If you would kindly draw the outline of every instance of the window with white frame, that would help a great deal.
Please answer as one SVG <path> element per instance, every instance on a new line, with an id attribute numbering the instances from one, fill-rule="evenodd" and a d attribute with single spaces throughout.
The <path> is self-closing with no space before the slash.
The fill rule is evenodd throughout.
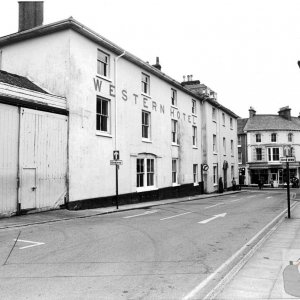
<path id="1" fill-rule="evenodd" d="M 97 73 L 102 76 L 107 77 L 109 76 L 110 57 L 108 54 L 98 49 L 97 54 Z"/>
<path id="2" fill-rule="evenodd" d="M 261 161 L 262 159 L 262 148 L 256 148 L 256 159 L 257 161 Z"/>
<path id="3" fill-rule="evenodd" d="M 231 140 L 230 145 L 231 152 L 231 156 L 234 156 L 234 144 L 233 140 Z"/>
<path id="4" fill-rule="evenodd" d="M 103 97 L 97 97 L 96 108 L 96 130 L 101 132 L 110 133 L 110 100 L 102 98 Z"/>
<path id="5" fill-rule="evenodd" d="M 268 161 L 279 161 L 279 148 L 275 147 L 277 148 L 273 147 L 275 148 L 268 148 Z"/>
<path id="6" fill-rule="evenodd" d="M 255 135 L 256 139 L 256 142 L 261 142 L 261 134 L 257 134 Z"/>
<path id="7" fill-rule="evenodd" d="M 196 100 L 192 100 L 192 114 L 196 115 Z"/>
<path id="8" fill-rule="evenodd" d="M 172 182 L 173 184 L 177 184 L 178 182 L 178 160 L 176 159 L 172 159 Z"/>
<path id="9" fill-rule="evenodd" d="M 217 153 L 218 149 L 217 148 L 217 137 L 214 133 L 213 135 L 213 152 L 216 153 Z"/>
<path id="10" fill-rule="evenodd" d="M 216 185 L 218 184 L 218 172 L 217 165 L 214 165 L 213 168 L 213 184 Z"/>
<path id="11" fill-rule="evenodd" d="M 137 178 L 137 188 L 141 188 L 140 189 L 144 188 L 155 187 L 155 159 L 152 157 L 139 157 L 141 158 L 137 158 L 137 166 L 136 170 Z"/>
<path id="12" fill-rule="evenodd" d="M 147 94 L 145 95 L 150 95 L 150 76 L 146 74 L 142 73 L 142 78 L 141 82 L 142 86 L 142 93 Z"/>
<path id="13" fill-rule="evenodd" d="M 193 180 L 194 184 L 198 184 L 198 166 L 197 164 L 193 164 Z"/>
<path id="14" fill-rule="evenodd" d="M 226 139 L 227 138 L 223 137 L 223 154 L 226 155 Z"/>
<path id="15" fill-rule="evenodd" d="M 276 142 L 277 140 L 277 134 L 276 133 L 272 133 L 271 136 L 271 142 Z"/>
<path id="16" fill-rule="evenodd" d="M 293 134 L 292 133 L 288 133 L 288 142 L 293 142 Z"/>
<path id="17" fill-rule="evenodd" d="M 173 89 L 171 89 L 171 105 L 173 106 L 177 106 L 177 90 Z"/>
<path id="18" fill-rule="evenodd" d="M 225 126 L 225 113 L 222 113 L 222 118 L 223 126 Z"/>
<path id="19" fill-rule="evenodd" d="M 144 111 L 142 111 L 142 138 L 147 139 L 149 140 L 151 137 L 151 116 L 150 112 Z"/>
<path id="20" fill-rule="evenodd" d="M 197 147 L 197 128 L 196 126 L 192 126 L 192 138 L 193 146 L 196 147 Z"/>
<path id="21" fill-rule="evenodd" d="M 172 143 L 174 144 L 178 144 L 178 121 L 173 119 L 171 121 L 171 129 Z"/>
<path id="22" fill-rule="evenodd" d="M 212 108 L 212 120 L 215 121 L 216 121 L 216 109 L 214 108 Z"/>

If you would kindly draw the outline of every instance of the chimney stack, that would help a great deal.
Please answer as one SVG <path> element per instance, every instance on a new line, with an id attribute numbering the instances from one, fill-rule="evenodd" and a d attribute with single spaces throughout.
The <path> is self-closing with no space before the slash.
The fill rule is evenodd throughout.
<path id="1" fill-rule="evenodd" d="M 39 26 L 43 24 L 43 1 L 32 1 L 28 2 L 24 1 L 19 1 L 19 32 L 22 31 L 26 30 Z"/>
<path id="2" fill-rule="evenodd" d="M 256 112 L 252 106 L 251 106 L 249 110 L 249 118 L 251 118 L 255 116 L 256 114 Z"/>
<path id="3" fill-rule="evenodd" d="M 280 108 L 278 112 L 279 116 L 288 120 L 291 120 L 291 108 L 290 110 L 289 106 L 285 106 L 285 107 Z"/>
<path id="4" fill-rule="evenodd" d="M 156 69 L 161 70 L 161 66 L 159 62 L 159 57 L 156 57 L 156 64 L 153 65 L 153 67 L 158 68 Z"/>

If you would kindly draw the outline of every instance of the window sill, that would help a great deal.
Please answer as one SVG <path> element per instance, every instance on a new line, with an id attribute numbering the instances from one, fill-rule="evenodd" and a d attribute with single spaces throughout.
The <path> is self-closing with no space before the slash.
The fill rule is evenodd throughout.
<path id="1" fill-rule="evenodd" d="M 110 138 L 112 138 L 112 135 L 108 133 L 96 131 L 96 136 L 100 136 Z"/>
<path id="2" fill-rule="evenodd" d="M 148 139 L 142 138 L 142 142 L 148 143 L 152 144 L 152 141 Z"/>
<path id="3" fill-rule="evenodd" d="M 178 183 L 172 183 L 172 187 L 176 187 L 181 185 Z"/>
<path id="4" fill-rule="evenodd" d="M 143 192 L 155 190 L 157 190 L 159 189 L 155 186 L 149 186 L 147 187 L 137 187 L 136 191 L 139 192 Z"/>
<path id="5" fill-rule="evenodd" d="M 193 117 L 197 117 L 197 114 L 193 113 L 192 114 Z"/>
<path id="6" fill-rule="evenodd" d="M 192 185 L 196 186 L 199 186 L 199 183 L 195 183 Z"/>
<path id="7" fill-rule="evenodd" d="M 174 105 L 171 104 L 171 108 L 173 108 L 177 110 L 178 110 L 178 107 Z"/>
<path id="8" fill-rule="evenodd" d="M 193 149 L 198 149 L 198 146 L 193 146 Z"/>
<path id="9" fill-rule="evenodd" d="M 213 155 L 218 155 L 218 153 L 217 152 L 213 152 Z"/>
<path id="10" fill-rule="evenodd" d="M 152 99 L 152 98 L 149 94 L 141 93 L 141 95 L 146 97 L 150 99 Z"/>
<path id="11" fill-rule="evenodd" d="M 181 145 L 174 143 L 172 143 L 172 146 L 179 147 Z"/>
<path id="12" fill-rule="evenodd" d="M 112 81 L 109 77 L 106 77 L 102 75 L 97 74 L 96 77 L 104 80 L 109 82 L 113 82 Z"/>

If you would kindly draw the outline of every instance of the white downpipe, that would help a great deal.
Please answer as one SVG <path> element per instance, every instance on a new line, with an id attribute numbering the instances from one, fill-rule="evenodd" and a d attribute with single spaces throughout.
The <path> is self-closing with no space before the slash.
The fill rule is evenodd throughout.
<path id="1" fill-rule="evenodd" d="M 117 150 L 117 135 L 118 131 L 117 120 L 118 107 L 117 102 L 117 63 L 120 58 L 126 54 L 125 50 L 122 54 L 116 57 L 115 56 L 114 63 L 114 76 L 115 94 L 115 150 Z"/>

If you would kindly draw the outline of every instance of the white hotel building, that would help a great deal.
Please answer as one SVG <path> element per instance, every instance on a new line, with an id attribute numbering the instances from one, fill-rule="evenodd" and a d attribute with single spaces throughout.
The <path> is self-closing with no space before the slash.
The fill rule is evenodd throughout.
<path id="1" fill-rule="evenodd" d="M 43 166 L 48 182 L 48 187 L 56 187 L 57 192 L 47 204 L 43 205 L 43 194 L 39 192 L 42 179 L 41 165 L 38 158 L 31 161 L 29 165 L 22 165 L 22 153 L 10 167 L 17 175 L 10 180 L 0 181 L 0 198 L 4 199 L 4 191 L 11 184 L 17 188 L 10 187 L 12 194 L 5 194 L 6 200 L 0 207 L 0 214 L 12 214 L 33 209 L 38 210 L 49 209 L 63 205 L 72 209 L 77 209 L 113 205 L 116 193 L 116 167 L 109 162 L 113 159 L 113 151 L 118 149 L 121 162 L 118 172 L 118 190 L 120 204 L 214 192 L 218 190 L 219 177 L 223 177 L 224 186 L 230 189 L 232 177 L 238 176 L 237 157 L 237 116 L 208 95 L 208 88 L 196 81 L 191 80 L 180 83 L 163 73 L 158 62 L 153 67 L 71 18 L 47 25 L 35 24 L 26 25 L 27 20 L 21 18 L 19 32 L 0 38 L 0 70 L 28 78 L 44 90 L 60 99 L 66 99 L 67 131 L 66 142 L 61 155 L 66 155 L 67 159 L 64 163 L 64 185 L 57 186 L 55 176 L 48 176 L 47 169 L 52 166 Z M 22 107 L 23 103 L 3 101 L 0 92 L 0 110 L 15 105 Z M 7 157 L 0 155 L 0 172 L 4 178 L 8 171 L 3 166 Z M 54 151 L 48 144 L 39 144 L 39 149 Z M 33 113 L 46 108 L 31 106 Z M 37 136 L 39 132 L 35 126 L 32 135 Z M 8 151 L 5 156 L 14 155 Z M 33 139 L 31 143 L 36 143 L 38 139 Z M 32 10 L 33 14 L 41 10 Z M 34 182 L 34 189 L 29 185 Z M 31 176 L 30 182 L 26 176 Z"/>

